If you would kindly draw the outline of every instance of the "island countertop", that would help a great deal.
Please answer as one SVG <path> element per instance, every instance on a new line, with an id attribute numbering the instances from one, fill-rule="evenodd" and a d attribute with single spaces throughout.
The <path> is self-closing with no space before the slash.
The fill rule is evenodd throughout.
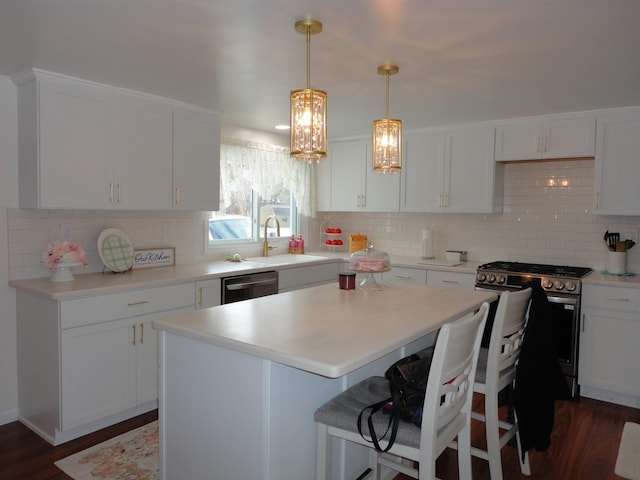
<path id="1" fill-rule="evenodd" d="M 337 283 L 324 285 L 190 312 L 180 313 L 153 321 L 153 328 L 255 356 L 330 378 L 340 377 L 394 350 L 435 331 L 445 324 L 475 310 L 485 301 L 489 302 L 497 298 L 495 293 L 431 287 L 417 285 L 381 283 L 378 289 L 358 287 L 354 290 L 340 290 Z"/>

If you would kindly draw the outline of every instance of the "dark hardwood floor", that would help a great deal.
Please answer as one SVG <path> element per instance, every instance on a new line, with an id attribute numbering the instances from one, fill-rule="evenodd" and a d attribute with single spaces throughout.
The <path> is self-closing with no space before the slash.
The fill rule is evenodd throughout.
<path id="1" fill-rule="evenodd" d="M 71 478 L 56 467 L 53 462 L 61 459 L 157 419 L 157 410 L 139 416 L 58 446 L 54 447 L 19 422 L 14 422 L 0 427 L 0 480 L 71 480 Z"/>
<path id="2" fill-rule="evenodd" d="M 640 410 L 587 399 L 576 401 L 557 402 L 555 426 L 550 449 L 544 452 L 530 451 L 531 477 L 525 477 L 520 473 L 516 448 L 506 446 L 502 452 L 503 474 L 505 480 L 519 479 L 562 480 L 596 480 L 621 479 L 613 473 L 624 422 L 628 421 L 640 423 Z M 59 446 L 53 447 L 18 422 L 14 422 L 0 427 L 0 480 L 71 480 L 55 466 L 53 462 L 149 422 L 157 418 L 158 412 L 154 411 Z M 457 479 L 457 452 L 447 449 L 437 461 L 437 475 L 443 480 Z M 491 480 L 487 462 L 473 458 L 473 480 Z M 473 424 L 473 443 L 479 446 L 483 434 L 481 424 Z M 410 478 L 400 475 L 398 479 Z"/>

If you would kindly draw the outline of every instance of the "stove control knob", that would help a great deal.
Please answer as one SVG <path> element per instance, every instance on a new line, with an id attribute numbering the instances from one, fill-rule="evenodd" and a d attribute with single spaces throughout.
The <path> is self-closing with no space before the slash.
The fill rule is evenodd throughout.
<path id="1" fill-rule="evenodd" d="M 541 283 L 542 287 L 546 290 L 550 289 L 553 287 L 553 283 L 552 280 L 548 279 L 543 279 Z"/>
<path id="2" fill-rule="evenodd" d="M 476 278 L 478 282 L 484 282 L 486 279 L 486 275 L 483 273 L 478 273 Z"/>
<path id="3" fill-rule="evenodd" d="M 506 278 L 505 276 L 501 274 L 497 274 L 496 276 L 496 280 L 498 284 L 504 284 L 506 280 Z"/>
<path id="4" fill-rule="evenodd" d="M 563 281 L 559 280 L 558 280 L 554 282 L 554 285 L 555 289 L 560 290 L 564 289 L 565 286 Z"/>
<path id="5" fill-rule="evenodd" d="M 490 283 L 494 283 L 496 279 L 495 275 L 493 274 L 489 274 L 487 277 L 487 281 Z"/>
<path id="6" fill-rule="evenodd" d="M 565 286 L 566 290 L 566 291 L 571 292 L 575 291 L 577 288 L 577 286 L 575 282 L 571 281 L 567 281 Z"/>

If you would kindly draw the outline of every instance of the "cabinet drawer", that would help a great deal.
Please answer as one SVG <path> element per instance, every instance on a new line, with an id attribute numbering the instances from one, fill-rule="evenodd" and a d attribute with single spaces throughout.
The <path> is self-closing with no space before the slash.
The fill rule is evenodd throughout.
<path id="1" fill-rule="evenodd" d="M 624 312 L 640 312 L 640 289 L 634 288 L 587 285 L 583 285 L 582 306 L 586 309 L 610 310 Z"/>
<path id="2" fill-rule="evenodd" d="M 426 285 L 427 281 L 427 271 L 423 269 L 419 269 L 403 267 L 393 267 L 391 270 L 382 274 L 382 280 L 394 283 L 405 283 Z"/>
<path id="3" fill-rule="evenodd" d="M 194 282 L 182 284 L 138 290 L 109 295 L 105 295 L 64 301 L 60 302 L 60 313 L 62 329 L 148 314 L 185 307 L 191 307 L 195 306 Z"/>
<path id="4" fill-rule="evenodd" d="M 429 270 L 427 273 L 427 285 L 436 287 L 455 288 L 473 290 L 475 283 L 475 275 L 471 273 L 453 272 L 433 270 Z"/>

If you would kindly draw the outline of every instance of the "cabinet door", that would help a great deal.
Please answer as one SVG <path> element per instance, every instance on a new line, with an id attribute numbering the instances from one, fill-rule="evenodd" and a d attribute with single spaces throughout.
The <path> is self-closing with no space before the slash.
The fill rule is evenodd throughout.
<path id="1" fill-rule="evenodd" d="M 640 397 L 640 351 L 637 344 L 640 337 L 640 320 L 637 315 L 603 311 L 584 311 L 580 343 L 579 382 L 582 386 L 593 387 L 624 394 Z"/>
<path id="2" fill-rule="evenodd" d="M 220 189 L 220 123 L 217 114 L 181 109 L 174 109 L 174 116 L 173 199 L 173 210 L 210 211 L 219 209 Z"/>
<path id="3" fill-rule="evenodd" d="M 109 150 L 108 127 L 108 98 L 93 89 L 55 79 L 39 79 L 39 120 L 34 119 L 38 115 L 37 106 L 32 121 L 34 140 L 37 146 L 27 157 L 21 159 L 21 205 L 42 208 L 70 208 L 101 209 L 110 208 L 109 197 L 109 184 L 113 174 Z M 35 95 L 35 91 L 29 91 L 30 85 L 26 85 L 20 94 L 21 110 L 35 100 L 26 96 Z M 33 160 L 32 156 L 38 157 L 38 167 L 29 172 L 24 170 Z M 36 180 L 35 188 L 22 189 L 28 179 L 27 175 Z M 21 157 L 25 154 L 24 144 L 21 138 Z M 21 136 L 27 127 L 21 120 Z"/>
<path id="4" fill-rule="evenodd" d="M 543 135 L 543 158 L 560 158 L 593 157 L 595 149 L 595 140 L 596 124 L 595 117 L 587 117 L 585 118 L 563 119 L 552 120 L 545 123 Z"/>
<path id="5" fill-rule="evenodd" d="M 444 198 L 442 202 L 446 211 L 451 212 L 474 213 L 493 213 L 496 209 L 494 203 L 495 168 L 494 155 L 494 143 L 495 129 L 491 127 L 478 127 L 451 130 L 446 133 L 444 182 Z"/>
<path id="6" fill-rule="evenodd" d="M 118 97 L 113 103 L 112 111 L 113 153 L 114 172 L 113 203 L 114 208 L 151 210 L 156 209 L 167 210 L 171 209 L 172 167 L 172 110 L 168 106 L 134 98 L 125 99 Z"/>
<path id="7" fill-rule="evenodd" d="M 603 215 L 640 215 L 640 158 L 640 108 L 625 112 L 615 113 L 599 116 L 597 120 L 597 134 L 594 179 L 595 197 L 595 205 L 594 212 Z"/>
<path id="8" fill-rule="evenodd" d="M 207 308 L 217 306 L 221 304 L 221 280 L 218 278 L 214 279 L 206 280 L 196 282 L 195 286 L 196 290 L 196 309 Z"/>
<path id="9" fill-rule="evenodd" d="M 366 196 L 363 172 L 363 168 L 366 161 L 367 141 L 350 141 L 336 142 L 329 145 L 329 156 L 327 160 L 331 161 L 330 176 L 330 198 L 328 205 L 330 211 L 356 211 L 362 209 L 366 202 Z"/>
<path id="10" fill-rule="evenodd" d="M 371 154 L 371 146 L 370 141 L 366 141 L 366 154 L 363 169 L 365 177 L 365 196 L 364 203 L 359 210 L 373 212 L 398 212 L 400 200 L 400 174 L 384 174 L 376 172 L 373 169 Z"/>
<path id="11" fill-rule="evenodd" d="M 401 192 L 400 211 L 409 212 L 435 212 L 440 210 L 440 199 L 442 194 L 443 184 L 444 136 L 443 132 L 424 132 L 424 133 L 405 135 L 404 146 L 404 159 L 401 177 Z"/>
<path id="12" fill-rule="evenodd" d="M 136 356 L 133 331 L 134 322 L 128 319 L 63 330 L 61 336 L 62 430 L 67 430 L 136 406 Z"/>
<path id="13" fill-rule="evenodd" d="M 497 127 L 496 131 L 495 148 L 495 161 L 522 160 L 527 160 L 540 158 L 542 154 L 542 147 L 541 143 L 542 133 L 542 126 L 540 122 L 523 122 L 521 121 Z"/>
<path id="14" fill-rule="evenodd" d="M 136 404 L 141 405 L 158 399 L 159 371 L 158 344 L 158 333 L 152 326 L 152 320 L 172 315 L 181 312 L 192 311 L 194 309 L 186 307 L 180 309 L 147 315 L 133 319 L 136 337 L 135 342 L 136 364 L 135 372 L 136 384 Z"/>

